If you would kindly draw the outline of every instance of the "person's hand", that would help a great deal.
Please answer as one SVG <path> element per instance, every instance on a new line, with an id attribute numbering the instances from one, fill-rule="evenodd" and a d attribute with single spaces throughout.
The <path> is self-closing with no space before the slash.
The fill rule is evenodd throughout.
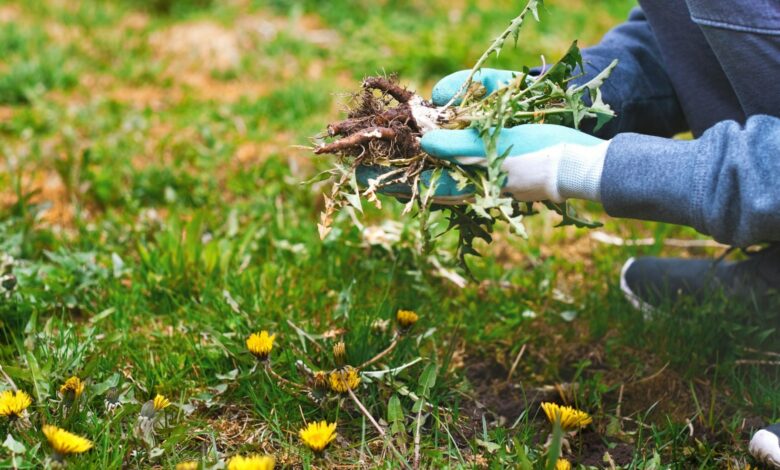
<path id="1" fill-rule="evenodd" d="M 460 90 L 464 82 L 468 77 L 470 70 L 462 70 L 448 75 L 441 79 L 434 87 L 432 91 L 432 101 L 435 106 L 445 106 Z M 484 87 L 488 96 L 498 89 L 508 84 L 516 77 L 522 73 L 508 70 L 484 68 L 476 72 L 473 78 L 473 82 L 480 82 Z M 460 98 L 452 104 L 460 104 Z"/>
<path id="2" fill-rule="evenodd" d="M 497 148 L 499 154 L 509 153 L 502 163 L 502 168 L 508 175 L 503 191 L 518 201 L 546 201 L 561 202 L 570 197 L 599 200 L 599 183 L 608 142 L 567 127 L 543 124 L 530 124 L 502 130 L 499 136 Z M 468 170 L 475 170 L 486 165 L 486 154 L 482 139 L 475 129 L 459 130 L 436 130 L 426 133 L 421 140 L 422 150 L 433 156 L 462 166 Z M 437 182 L 433 201 L 438 204 L 449 205 L 463 204 L 473 196 L 474 188 L 469 186 L 459 191 L 456 182 L 446 170 Z M 357 169 L 358 180 L 365 185 L 386 171 L 385 167 L 367 166 Z M 382 189 L 382 193 L 403 199 L 411 196 L 412 190 L 408 184 L 395 184 Z M 424 184 L 429 185 L 431 174 L 427 171 L 422 178 Z"/>
<path id="3" fill-rule="evenodd" d="M 608 142 L 567 127 L 543 124 L 530 124 L 502 130 L 498 140 L 497 150 L 499 155 L 508 154 L 502 163 L 502 169 L 508 174 L 503 191 L 518 201 L 530 202 L 546 200 L 562 202 L 569 197 L 577 197 L 598 200 L 600 177 Z M 422 150 L 435 157 L 468 167 L 486 165 L 486 153 L 482 138 L 475 129 L 460 130 L 436 130 L 426 133 L 421 140 Z"/>

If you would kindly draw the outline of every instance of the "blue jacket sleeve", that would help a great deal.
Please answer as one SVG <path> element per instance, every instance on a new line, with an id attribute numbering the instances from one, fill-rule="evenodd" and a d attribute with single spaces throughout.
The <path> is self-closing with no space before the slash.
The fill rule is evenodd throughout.
<path id="1" fill-rule="evenodd" d="M 573 82 L 579 84 L 585 82 L 605 68 L 615 59 L 619 60 L 618 66 L 602 87 L 604 101 L 612 107 L 617 116 L 594 134 L 605 139 L 622 132 L 633 132 L 661 136 L 670 136 L 688 129 L 682 109 L 664 67 L 658 44 L 652 30 L 641 9 L 637 8 L 631 12 L 629 19 L 606 34 L 598 45 L 583 49 L 584 75 Z M 593 122 L 583 126 L 583 130 L 591 133 Z"/>
<path id="2" fill-rule="evenodd" d="M 712 127 L 696 140 L 684 141 L 627 133 L 615 137 L 609 147 L 601 180 L 602 201 L 608 215 L 666 222 L 691 226 L 723 243 L 744 247 L 755 243 L 780 241 L 780 139 L 780 118 L 763 115 L 750 117 L 744 126 L 732 121 L 724 121 Z"/>

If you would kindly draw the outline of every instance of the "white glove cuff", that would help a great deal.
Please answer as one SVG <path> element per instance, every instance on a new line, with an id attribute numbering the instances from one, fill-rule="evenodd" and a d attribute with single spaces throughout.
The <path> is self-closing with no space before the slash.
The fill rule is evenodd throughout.
<path id="1" fill-rule="evenodd" d="M 572 198 L 601 202 L 600 183 L 605 159 L 610 140 L 601 144 L 593 146 L 586 146 L 571 144 L 565 144 L 563 150 L 557 172 L 557 191 L 563 199 Z"/>

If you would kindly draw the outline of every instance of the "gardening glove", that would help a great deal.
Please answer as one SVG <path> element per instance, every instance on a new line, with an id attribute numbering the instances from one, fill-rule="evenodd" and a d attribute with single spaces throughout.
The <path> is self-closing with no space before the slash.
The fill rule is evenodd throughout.
<path id="1" fill-rule="evenodd" d="M 468 77 L 470 70 L 462 70 L 453 73 L 440 80 L 434 87 L 432 91 L 432 101 L 435 106 L 446 106 L 455 94 L 459 92 L 463 83 Z M 522 72 L 485 68 L 476 72 L 472 80 L 481 83 L 485 88 L 486 92 L 486 96 L 492 93 L 498 89 L 508 84 L 517 76 Z M 457 105 L 460 104 L 461 99 L 459 98 L 453 104 Z"/>
<path id="2" fill-rule="evenodd" d="M 507 155 L 502 164 L 502 169 L 508 174 L 503 191 L 518 201 L 529 202 L 546 200 L 561 202 L 568 198 L 574 198 L 600 201 L 600 180 L 609 141 L 605 141 L 571 128 L 546 124 L 528 124 L 502 130 L 498 140 L 498 155 Z M 485 150 L 482 139 L 475 129 L 460 130 L 436 130 L 426 133 L 421 140 L 421 147 L 428 154 L 469 168 L 486 165 Z M 451 196 L 450 191 L 446 191 L 446 196 Z M 440 195 L 437 190 L 435 200 Z"/>
<path id="3" fill-rule="evenodd" d="M 497 153 L 509 155 L 502 161 L 502 169 L 508 174 L 503 191 L 518 201 L 530 202 L 546 200 L 561 202 L 570 197 L 600 202 L 600 183 L 603 166 L 609 142 L 567 127 L 547 124 L 528 124 L 502 130 L 498 140 Z M 486 154 L 482 139 L 475 129 L 459 130 L 434 130 L 424 134 L 421 140 L 422 150 L 433 156 L 462 166 L 466 171 L 473 172 L 486 165 Z M 475 189 L 471 184 L 461 189 L 448 171 L 444 171 L 436 182 L 433 203 L 445 205 L 462 205 L 473 197 Z M 357 179 L 363 185 L 367 185 L 387 171 L 387 167 L 375 166 L 364 166 L 357 169 Z M 383 187 L 381 193 L 407 200 L 413 192 L 408 184 L 399 183 Z M 421 184 L 429 187 L 432 173 L 428 171 L 421 174 Z"/>

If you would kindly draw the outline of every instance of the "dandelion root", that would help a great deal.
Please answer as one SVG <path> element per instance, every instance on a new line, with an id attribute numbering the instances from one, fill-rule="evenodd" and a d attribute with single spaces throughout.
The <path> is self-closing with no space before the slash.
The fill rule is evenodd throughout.
<path id="1" fill-rule="evenodd" d="M 373 89 L 381 91 L 390 95 L 400 103 L 408 103 L 416 94 L 397 84 L 393 79 L 382 77 L 367 77 L 363 83 L 363 87 L 367 89 Z"/>

